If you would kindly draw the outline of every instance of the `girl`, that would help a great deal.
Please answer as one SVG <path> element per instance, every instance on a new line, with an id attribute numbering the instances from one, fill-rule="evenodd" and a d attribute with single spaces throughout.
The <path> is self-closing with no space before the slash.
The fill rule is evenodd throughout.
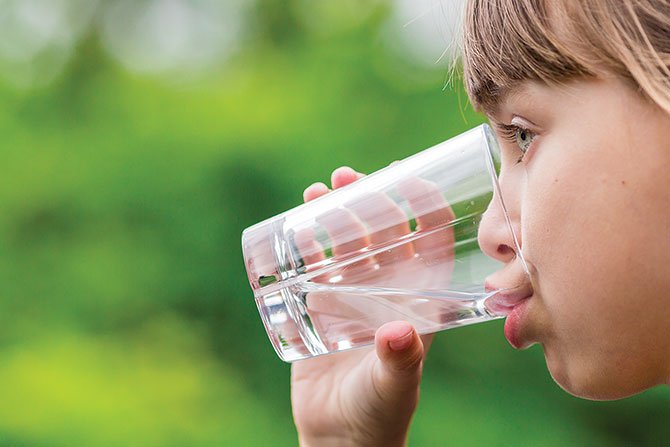
<path id="1" fill-rule="evenodd" d="M 670 289 L 670 71 L 670 2 L 666 0 L 584 0 L 565 2 L 542 0 L 470 0 L 466 8 L 463 45 L 464 80 L 472 104 L 489 118 L 499 137 L 503 160 L 499 181 L 530 273 L 530 295 L 517 303 L 505 323 L 505 336 L 516 349 L 541 343 L 551 377 L 567 392 L 588 399 L 619 399 L 670 381 L 670 311 L 667 294 Z M 294 363 L 292 371 L 292 403 L 301 446 L 355 445 L 380 446 L 405 445 L 411 417 L 417 405 L 422 364 L 431 337 L 420 338 L 408 323 L 392 322 L 377 330 L 375 351 L 355 351 Z M 514 268 L 519 261 L 505 232 L 499 230 L 497 210 L 487 210 L 478 238 L 486 254 Z M 348 168 L 340 168 L 332 174 L 332 188 L 344 186 L 361 175 Z M 319 182 L 306 189 L 305 200 L 312 200 L 330 190 Z"/>

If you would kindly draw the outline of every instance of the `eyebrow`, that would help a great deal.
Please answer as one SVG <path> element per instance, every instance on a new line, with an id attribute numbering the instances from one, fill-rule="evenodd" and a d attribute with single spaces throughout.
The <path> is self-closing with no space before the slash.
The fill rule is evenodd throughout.
<path id="1" fill-rule="evenodd" d="M 496 120 L 495 118 L 500 112 L 504 105 L 512 101 L 516 101 L 524 96 L 529 94 L 529 87 L 528 81 L 525 80 L 514 83 L 511 87 L 502 88 L 492 104 L 485 113 L 492 121 L 500 122 L 500 120 Z"/>

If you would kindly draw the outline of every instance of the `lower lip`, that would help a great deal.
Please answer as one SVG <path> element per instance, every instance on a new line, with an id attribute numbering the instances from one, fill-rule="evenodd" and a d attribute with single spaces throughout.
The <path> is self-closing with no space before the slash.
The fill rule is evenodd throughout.
<path id="1" fill-rule="evenodd" d="M 515 305 L 511 312 L 510 312 L 506 318 L 504 326 L 504 334 L 510 345 L 516 349 L 522 349 L 529 346 L 529 342 L 523 340 L 520 335 L 521 330 L 523 323 L 523 318 L 530 298 L 527 298 Z"/>

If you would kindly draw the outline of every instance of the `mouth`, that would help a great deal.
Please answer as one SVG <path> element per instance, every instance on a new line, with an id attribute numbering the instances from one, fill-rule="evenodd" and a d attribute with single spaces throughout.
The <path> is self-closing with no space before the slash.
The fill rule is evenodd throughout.
<path id="1" fill-rule="evenodd" d="M 512 289 L 497 289 L 486 283 L 486 290 L 490 292 L 496 292 L 485 303 L 486 308 L 494 315 L 506 317 L 504 328 L 505 337 L 511 346 L 517 349 L 523 349 L 533 344 L 522 336 L 522 330 L 524 323 L 524 318 L 528 304 L 533 295 L 532 288 L 523 286 Z"/>
<path id="2" fill-rule="evenodd" d="M 485 307 L 493 314 L 499 316 L 508 316 L 513 312 L 515 308 L 523 303 L 532 297 L 532 291 L 524 290 L 516 288 L 518 289 L 504 289 L 500 290 L 485 301 Z M 492 292 L 497 290 L 486 285 L 487 292 Z"/>

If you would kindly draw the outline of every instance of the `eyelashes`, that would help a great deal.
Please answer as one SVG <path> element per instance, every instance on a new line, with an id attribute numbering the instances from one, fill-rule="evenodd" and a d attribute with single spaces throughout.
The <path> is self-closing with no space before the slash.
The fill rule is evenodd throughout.
<path id="1" fill-rule="evenodd" d="M 512 124 L 496 123 L 496 126 L 503 139 L 511 144 L 516 145 L 519 150 L 520 150 L 521 154 L 516 163 L 520 163 L 526 154 L 536 135 L 528 129 Z"/>

